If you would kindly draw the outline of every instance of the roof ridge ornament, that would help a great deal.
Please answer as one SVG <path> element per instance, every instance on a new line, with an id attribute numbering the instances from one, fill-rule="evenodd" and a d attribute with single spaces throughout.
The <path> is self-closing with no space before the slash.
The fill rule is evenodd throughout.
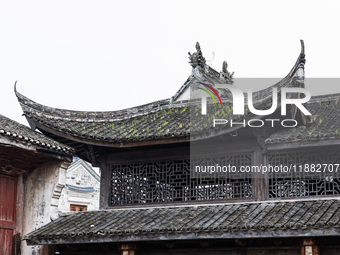
<path id="1" fill-rule="evenodd" d="M 203 56 L 200 46 L 199 42 L 197 42 L 196 45 L 196 53 L 195 51 L 192 55 L 190 52 L 188 52 L 191 66 L 194 68 L 198 66 L 204 68 L 206 61 L 204 57 Z"/>
<path id="2" fill-rule="evenodd" d="M 227 71 L 228 65 L 226 61 L 223 62 L 222 67 L 222 71 L 218 72 L 208 65 L 206 65 L 206 60 L 203 56 L 199 42 L 197 42 L 195 48 L 196 46 L 196 50 L 197 51 L 192 54 L 188 51 L 190 62 L 189 60 L 190 65 L 194 68 L 198 67 L 198 66 L 202 68 L 204 72 L 209 74 L 215 76 L 215 78 L 219 78 L 223 84 L 225 82 L 231 84 L 233 83 L 233 78 L 234 72 L 231 73 Z M 213 51 L 213 59 L 215 55 Z M 213 61 L 211 60 L 212 61 L 207 61 L 209 62 Z"/>
<path id="3" fill-rule="evenodd" d="M 232 83 L 232 79 L 233 79 L 234 72 L 231 73 L 227 71 L 228 66 L 227 61 L 223 61 L 222 66 L 222 71 L 220 73 L 226 80 Z"/>

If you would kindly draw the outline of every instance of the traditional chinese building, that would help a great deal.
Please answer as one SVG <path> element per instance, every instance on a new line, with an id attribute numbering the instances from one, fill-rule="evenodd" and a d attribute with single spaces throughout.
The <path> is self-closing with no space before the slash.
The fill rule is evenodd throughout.
<path id="1" fill-rule="evenodd" d="M 313 97 L 300 107 L 288 105 L 286 116 L 281 113 L 283 92 L 287 88 L 304 88 L 305 51 L 302 41 L 302 50 L 295 64 L 286 77 L 269 88 L 256 92 L 252 96 L 252 104 L 256 110 L 267 110 L 277 103 L 277 109 L 266 116 L 258 116 L 249 109 L 249 101 L 247 97 L 243 115 L 232 113 L 235 109 L 230 91 L 224 90 L 214 95 L 219 84 L 233 85 L 233 77 L 224 61 L 222 72 L 218 72 L 206 64 L 200 46 L 196 45 L 196 52 L 189 55 L 192 73 L 183 85 L 173 97 L 141 106 L 114 112 L 83 112 L 57 109 L 41 105 L 16 92 L 25 116 L 33 129 L 37 128 L 46 135 L 75 149 L 78 156 L 101 168 L 100 210 L 63 216 L 25 236 L 28 245 L 49 245 L 51 250 L 60 254 L 288 254 L 339 254 L 340 211 L 338 166 L 340 162 L 340 125 L 338 121 L 340 94 Z M 237 171 L 233 173 L 197 173 L 197 166 L 201 169 L 222 166 L 233 166 Z M 282 168 L 275 172 L 241 172 L 242 169 L 263 168 Z M 200 90 L 212 95 L 215 101 L 209 99 L 204 113 Z M 304 96 L 299 91 L 286 94 L 287 98 L 303 100 Z M 223 124 L 234 122 L 238 125 L 213 125 L 215 119 L 223 120 Z M 302 110 L 304 106 L 312 115 L 306 115 Z M 279 93 L 275 98 L 273 90 Z"/>
<path id="2" fill-rule="evenodd" d="M 0 114 L 0 255 L 46 254 L 48 247 L 40 246 L 27 246 L 25 241 L 22 242 L 23 235 L 35 230 L 58 217 L 58 202 L 61 192 L 65 185 L 66 170 L 72 161 L 73 149 L 39 133 Z"/>

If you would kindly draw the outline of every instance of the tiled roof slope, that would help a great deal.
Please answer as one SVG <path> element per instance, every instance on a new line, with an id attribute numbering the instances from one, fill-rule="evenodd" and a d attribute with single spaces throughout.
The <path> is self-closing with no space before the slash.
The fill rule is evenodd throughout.
<path id="1" fill-rule="evenodd" d="M 334 94 L 336 95 L 315 96 L 305 105 L 312 115 L 310 117 L 307 126 L 301 126 L 294 128 L 288 128 L 273 134 L 268 138 L 266 139 L 266 143 L 270 144 L 286 142 L 290 142 L 314 140 L 333 139 L 340 139 L 340 104 L 339 100 L 340 98 L 340 94 Z"/>
<path id="2" fill-rule="evenodd" d="M 80 139 L 84 142 L 88 142 L 95 143 L 99 141 L 113 146 L 117 146 L 121 143 L 135 142 L 171 138 L 186 138 L 194 132 L 201 133 L 201 137 L 205 137 L 204 132 L 211 132 L 211 124 L 213 118 L 218 118 L 239 120 L 242 116 L 233 116 L 232 111 L 232 96 L 230 92 L 225 92 L 222 96 L 223 102 L 223 106 L 217 106 L 219 109 L 211 109 L 215 114 L 207 114 L 207 118 L 200 115 L 200 104 L 186 101 L 175 102 L 171 99 L 164 100 L 141 106 L 120 111 L 102 112 L 86 112 L 65 110 L 48 107 L 39 104 L 22 95 L 16 91 L 16 94 L 26 117 L 32 121 L 41 130 L 61 136 L 68 139 Z M 266 89 L 254 93 L 254 107 L 257 109 L 268 109 L 272 104 L 272 87 L 277 87 L 279 92 L 282 87 L 301 86 L 297 79 L 304 78 L 295 76 L 299 68 L 304 68 L 305 58 L 304 49 L 302 43 L 302 50 L 294 66 L 288 75 L 282 80 L 276 84 Z M 228 125 L 223 125 L 225 126 L 214 129 L 214 132 L 228 132 Z M 255 116 L 247 110 L 245 114 L 242 118 L 248 119 Z M 194 122 L 195 126 L 190 124 Z"/>
<path id="3" fill-rule="evenodd" d="M 280 237 L 316 235 L 321 233 L 328 235 L 340 234 L 340 200 L 327 200 L 288 201 L 284 202 L 261 202 L 238 204 L 210 205 L 156 208 L 94 211 L 80 212 L 63 216 L 39 229 L 26 235 L 24 239 L 30 244 L 91 242 L 96 242 L 152 240 L 211 238 L 245 238 L 254 236 L 259 237 Z"/>
<path id="4" fill-rule="evenodd" d="M 71 155 L 74 154 L 74 149 L 68 146 L 62 144 L 40 133 L 33 131 L 29 128 L 0 114 L 0 136 L 6 136 L 19 142 L 27 144 L 31 144 L 48 149 L 53 151 L 57 151 L 69 154 Z"/>
<path id="5" fill-rule="evenodd" d="M 186 104 L 176 105 L 162 105 L 164 101 L 156 102 L 145 107 L 142 111 L 138 109 L 131 109 L 123 111 L 111 112 L 83 112 L 69 111 L 45 107 L 36 103 L 17 93 L 20 102 L 26 117 L 31 118 L 36 124 L 39 129 L 50 129 L 64 134 L 89 140 L 105 141 L 114 143 L 115 142 L 140 141 L 165 138 L 170 137 L 186 137 L 189 133 L 189 124 L 188 109 Z"/>

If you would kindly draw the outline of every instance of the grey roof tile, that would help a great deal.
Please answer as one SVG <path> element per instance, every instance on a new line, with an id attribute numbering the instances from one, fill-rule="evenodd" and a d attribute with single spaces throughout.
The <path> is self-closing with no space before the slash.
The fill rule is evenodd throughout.
<path id="1" fill-rule="evenodd" d="M 73 242 L 74 237 L 85 242 L 90 238 L 91 242 L 102 242 L 104 237 L 108 240 L 118 240 L 117 238 L 129 237 L 136 241 L 148 235 L 149 237 L 156 236 L 165 240 L 169 235 L 174 234 L 204 233 L 205 236 L 214 235 L 218 232 L 222 234 L 228 232 L 230 237 L 236 236 L 241 231 L 260 231 L 264 233 L 272 234 L 278 231 L 290 230 L 289 235 L 294 236 L 295 231 L 307 231 L 332 227 L 338 227 L 340 223 L 340 201 L 336 199 L 330 200 L 318 200 L 275 202 L 263 202 L 240 204 L 210 205 L 174 207 L 112 210 L 80 212 L 63 216 L 33 232 L 26 235 L 25 239 L 30 243 L 38 244 L 55 242 L 62 243 Z"/>
<path id="2" fill-rule="evenodd" d="M 304 105 L 310 112 L 312 114 L 309 119 L 307 126 L 300 126 L 293 128 L 286 128 L 282 130 L 276 132 L 267 138 L 265 142 L 268 144 L 273 144 L 287 142 L 310 141 L 318 140 L 335 139 L 340 139 L 340 103 L 339 101 L 340 97 L 340 93 L 335 95 L 328 95 L 312 97 L 312 99 Z"/>
<path id="3" fill-rule="evenodd" d="M 74 154 L 74 149 L 61 143 L 54 140 L 40 133 L 33 131 L 29 128 L 0 114 L 0 136 L 5 136 L 25 144 L 32 144 L 41 147 L 45 148 L 52 151 L 57 151 L 69 154 L 71 155 Z"/>

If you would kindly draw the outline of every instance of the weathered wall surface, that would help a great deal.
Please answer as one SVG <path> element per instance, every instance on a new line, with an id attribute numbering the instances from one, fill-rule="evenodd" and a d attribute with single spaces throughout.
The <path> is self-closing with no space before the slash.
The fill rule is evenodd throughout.
<path id="1" fill-rule="evenodd" d="M 58 201 L 62 190 L 65 185 L 66 175 L 66 170 L 69 164 L 58 161 L 52 161 L 42 165 L 30 172 L 24 182 L 24 192 L 23 215 L 23 236 L 36 229 L 46 224 L 57 217 L 58 213 Z M 23 241 L 21 247 L 22 255 L 43 255 L 47 254 L 47 247 L 41 246 L 27 246 L 25 241 Z"/>

